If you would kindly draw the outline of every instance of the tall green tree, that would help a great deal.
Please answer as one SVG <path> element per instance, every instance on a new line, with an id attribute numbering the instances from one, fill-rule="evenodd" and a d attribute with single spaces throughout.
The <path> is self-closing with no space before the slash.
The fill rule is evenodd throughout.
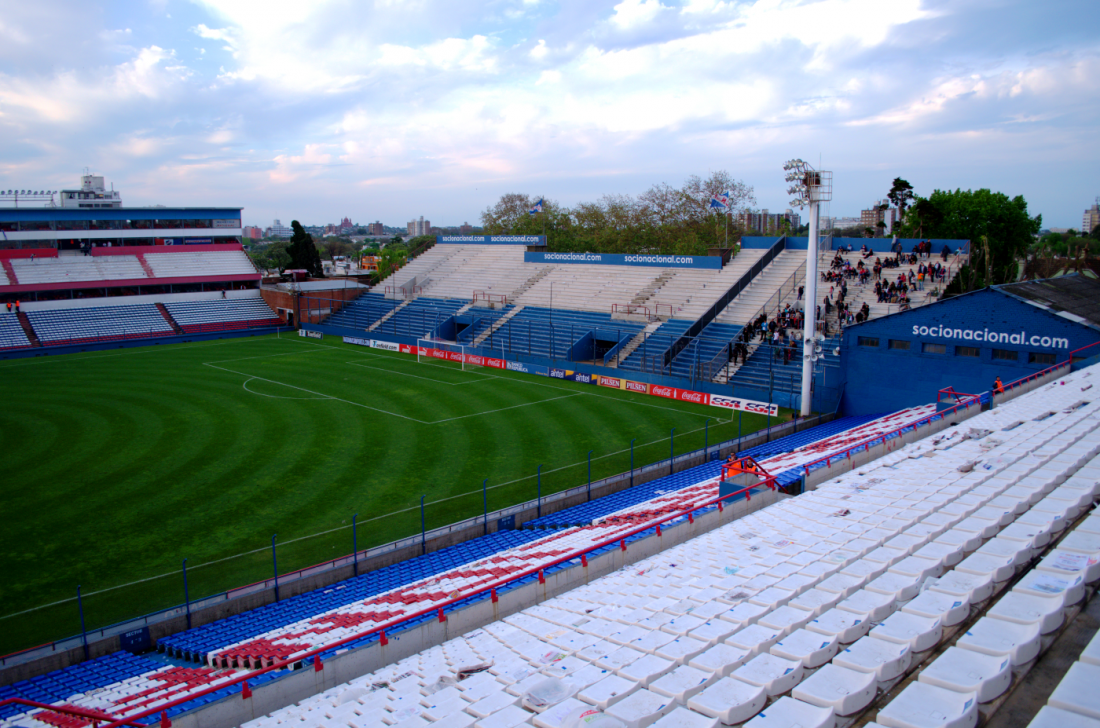
<path id="1" fill-rule="evenodd" d="M 324 277 L 321 259 L 311 234 L 305 232 L 299 221 L 295 220 L 292 223 L 292 234 L 287 251 L 290 257 L 290 262 L 287 267 L 291 269 L 305 269 L 311 277 L 319 278 Z"/>
<path id="2" fill-rule="evenodd" d="M 904 219 L 906 210 L 914 196 L 913 186 L 907 181 L 899 177 L 894 179 L 892 186 L 887 195 L 887 197 L 897 210 L 895 218 L 895 223 L 893 227 L 893 243 L 896 244 L 898 236 L 897 234 L 900 222 Z"/>
<path id="3" fill-rule="evenodd" d="M 968 266 L 964 266 L 948 291 L 953 293 L 1016 280 L 1020 261 L 1026 254 L 1041 226 L 1041 215 L 1031 217 L 1028 213 L 1026 200 L 1021 196 L 1010 198 L 1004 194 L 987 189 L 956 191 L 935 190 L 924 202 L 919 197 L 903 225 L 903 232 L 912 236 L 918 228 L 924 238 L 958 239 L 970 241 L 971 260 Z M 983 234 L 988 239 L 989 255 L 985 260 L 984 246 L 980 244 Z"/>

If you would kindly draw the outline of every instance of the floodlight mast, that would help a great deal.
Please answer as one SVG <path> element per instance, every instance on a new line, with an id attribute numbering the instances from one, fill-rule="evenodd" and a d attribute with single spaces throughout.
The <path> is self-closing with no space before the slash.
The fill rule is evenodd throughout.
<path id="1" fill-rule="evenodd" d="M 816 308 L 818 273 L 819 233 L 819 202 L 831 200 L 832 188 L 832 173 L 814 170 L 812 166 L 800 159 L 793 159 L 784 164 L 783 169 L 787 172 L 786 181 L 792 183 L 787 192 L 792 195 L 791 206 L 801 208 L 809 206 L 809 223 L 805 287 L 803 300 L 804 312 L 804 341 L 800 413 L 804 418 L 812 412 L 812 384 L 814 365 L 820 356 L 821 346 L 816 339 Z"/>

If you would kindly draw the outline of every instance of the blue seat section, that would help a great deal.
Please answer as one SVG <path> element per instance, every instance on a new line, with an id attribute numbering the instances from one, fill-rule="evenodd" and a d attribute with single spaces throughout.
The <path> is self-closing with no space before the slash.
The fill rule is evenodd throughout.
<path id="1" fill-rule="evenodd" d="M 555 529 L 581 525 L 589 525 L 595 520 L 614 512 L 643 502 L 660 495 L 681 489 L 719 475 L 721 470 L 721 462 L 716 461 L 702 464 L 598 499 L 523 523 L 525 528 L 542 529 Z"/>
<path id="2" fill-rule="evenodd" d="M 618 368 L 626 370 L 639 371 L 658 370 L 650 363 L 657 357 L 663 357 L 664 352 L 668 350 L 692 324 L 692 320 L 674 319 L 665 322 L 647 337 L 638 347 L 619 363 Z M 659 360 L 663 363 L 663 358 Z"/>
<path id="3" fill-rule="evenodd" d="M 247 328 L 251 326 L 265 326 L 278 325 L 282 322 L 262 298 L 239 298 L 176 302 L 166 303 L 165 308 L 184 331 L 190 333 L 214 330 Z"/>
<path id="4" fill-rule="evenodd" d="M 31 344 L 18 320 L 17 315 L 13 313 L 0 312 L 0 349 L 5 349 L 25 347 L 29 347 Z"/>
<path id="5" fill-rule="evenodd" d="M 738 456 L 750 456 L 757 460 L 761 460 L 779 454 L 786 453 L 844 431 L 855 428 L 879 418 L 882 414 L 843 417 L 821 425 L 799 432 L 738 452 Z"/>
<path id="6" fill-rule="evenodd" d="M 691 378 L 696 364 L 702 365 L 709 362 L 740 333 L 743 327 L 739 325 L 726 324 L 713 321 L 676 356 L 671 365 L 673 375 L 687 378 Z"/>
<path id="7" fill-rule="evenodd" d="M 344 581 L 160 639 L 157 646 L 158 650 L 183 659 L 204 662 L 208 653 L 234 643 L 246 640 L 269 631 L 342 606 L 377 595 L 534 540 L 545 535 L 530 531 L 499 531 L 460 544 L 366 573 Z"/>
<path id="8" fill-rule="evenodd" d="M 461 308 L 470 302 L 466 300 L 454 299 L 441 299 L 421 297 L 413 300 L 376 328 L 375 332 L 417 338 L 429 337 L 436 327 L 452 316 Z"/>
<path id="9" fill-rule="evenodd" d="M 0 701 L 12 698 L 22 698 L 43 703 L 55 703 L 65 701 L 77 693 L 86 693 L 145 673 L 163 668 L 163 664 L 121 651 L 26 680 L 20 681 L 0 688 Z M 35 708 L 14 704 L 0 707 L 0 720 L 5 720 Z"/>
<path id="10" fill-rule="evenodd" d="M 645 323 L 612 319 L 611 314 L 525 306 L 494 333 L 492 349 L 506 355 L 510 352 L 566 360 L 573 344 L 590 332 L 597 332 L 598 338 L 604 341 L 616 341 L 628 336 L 632 337 L 645 328 Z"/>
<path id="11" fill-rule="evenodd" d="M 778 355 L 772 346 L 761 346 L 754 351 L 747 360 L 735 373 L 731 380 L 735 387 L 747 387 L 759 389 L 768 389 L 779 392 L 799 392 L 801 388 L 802 360 L 802 344 L 799 340 L 793 355 L 785 362 L 781 351 Z M 831 338 L 821 343 L 826 356 L 836 360 L 832 353 L 839 345 L 839 338 Z"/>
<path id="12" fill-rule="evenodd" d="M 403 299 L 391 299 L 377 293 L 368 292 L 348 303 L 344 308 L 325 319 L 324 324 L 364 330 L 391 310 L 403 303 Z"/>
<path id="13" fill-rule="evenodd" d="M 173 329 L 154 303 L 116 306 L 72 308 L 27 312 L 28 320 L 42 344 L 65 344 L 70 342 L 100 340 L 118 340 L 173 335 Z"/>

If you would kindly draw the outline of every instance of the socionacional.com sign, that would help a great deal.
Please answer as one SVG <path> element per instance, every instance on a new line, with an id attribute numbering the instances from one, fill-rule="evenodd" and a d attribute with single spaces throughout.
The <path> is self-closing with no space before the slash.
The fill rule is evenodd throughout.
<path id="1" fill-rule="evenodd" d="M 977 342 L 1008 344 L 1017 345 L 1028 345 L 1033 347 L 1056 348 L 1069 349 L 1069 338 L 1038 335 L 1028 335 L 1024 329 L 1017 332 L 1004 332 L 992 331 L 987 328 L 979 329 L 973 329 L 953 328 L 941 325 L 928 327 L 914 325 L 912 329 L 912 335 L 938 338 Z"/>
<path id="2" fill-rule="evenodd" d="M 546 236 L 508 235 L 489 236 L 485 235 L 459 235 L 455 236 L 437 236 L 437 244 L 488 244 L 511 245 L 546 246 Z"/>
<path id="3" fill-rule="evenodd" d="M 524 252 L 524 263 L 547 264 L 578 264 L 601 265 L 638 266 L 670 268 L 686 268 L 721 269 L 721 258 L 717 256 L 693 256 L 671 255 L 589 253 L 558 252 Z"/>

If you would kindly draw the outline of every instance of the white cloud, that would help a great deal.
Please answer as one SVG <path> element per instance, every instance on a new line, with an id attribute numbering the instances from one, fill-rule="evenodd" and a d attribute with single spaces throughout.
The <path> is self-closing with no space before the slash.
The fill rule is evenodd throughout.
<path id="1" fill-rule="evenodd" d="M 649 23 L 654 20 L 661 10 L 668 9 L 657 0 L 623 0 L 618 4 L 614 6 L 614 13 L 611 18 L 612 23 L 623 29 L 629 29 Z"/>

